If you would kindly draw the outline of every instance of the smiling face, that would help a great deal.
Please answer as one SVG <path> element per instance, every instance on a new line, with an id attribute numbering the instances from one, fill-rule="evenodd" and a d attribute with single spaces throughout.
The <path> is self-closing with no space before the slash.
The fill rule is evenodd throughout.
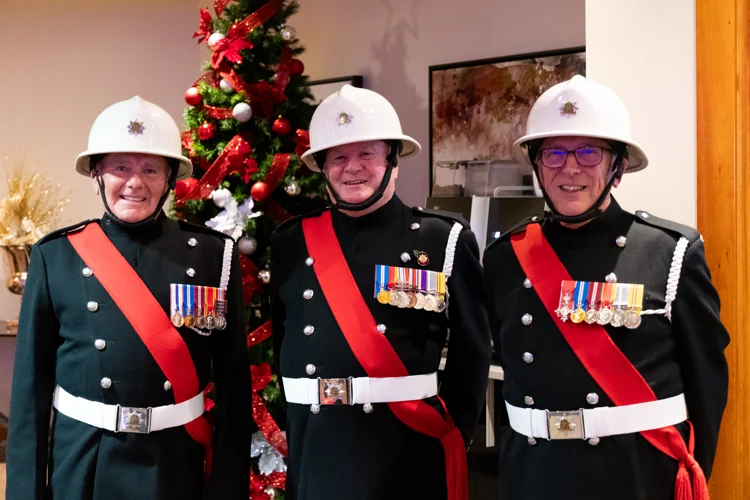
<path id="1" fill-rule="evenodd" d="M 327 151 L 324 170 L 330 184 L 342 201 L 354 204 L 362 203 L 374 194 L 382 181 L 386 169 L 389 147 L 384 141 L 365 141 L 334 147 Z M 389 201 L 395 192 L 395 182 L 398 175 L 397 165 L 392 171 L 390 180 L 381 199 L 369 209 L 355 213 L 362 216 L 375 210 Z"/>
<path id="2" fill-rule="evenodd" d="M 157 210 L 160 199 L 167 190 L 169 169 L 167 161 L 164 157 L 138 153 L 116 153 L 105 156 L 91 172 L 92 182 L 95 192 L 99 194 L 99 185 L 97 181 L 97 175 L 101 176 L 104 185 L 106 201 L 114 215 L 122 221 L 130 223 L 140 222 L 150 216 Z"/>
<path id="3" fill-rule="evenodd" d="M 551 137 L 543 141 L 536 159 L 541 183 L 555 208 L 561 215 L 574 216 L 585 212 L 594 205 L 607 184 L 612 163 L 611 145 L 604 140 L 585 137 Z M 610 203 L 611 196 L 607 195 L 600 207 L 604 211 Z M 555 161 L 560 162 L 567 153 L 562 164 L 554 169 L 544 164 L 556 165 Z M 616 179 L 612 187 L 618 187 L 620 180 Z"/>

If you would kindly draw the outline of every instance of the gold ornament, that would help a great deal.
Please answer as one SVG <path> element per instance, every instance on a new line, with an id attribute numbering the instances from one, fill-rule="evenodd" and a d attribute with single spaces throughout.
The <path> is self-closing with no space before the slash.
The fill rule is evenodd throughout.
<path id="1" fill-rule="evenodd" d="M 258 278 L 265 284 L 269 284 L 270 282 L 271 277 L 270 272 L 269 270 L 261 270 L 258 274 Z"/>

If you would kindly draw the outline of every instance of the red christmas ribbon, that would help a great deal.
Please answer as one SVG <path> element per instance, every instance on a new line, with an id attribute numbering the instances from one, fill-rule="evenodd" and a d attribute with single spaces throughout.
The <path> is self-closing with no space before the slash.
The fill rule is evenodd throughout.
<path id="1" fill-rule="evenodd" d="M 292 156 L 285 153 L 275 154 L 272 165 L 265 177 L 264 182 L 269 185 L 269 192 L 272 192 L 278 184 L 284 177 Z"/>
<path id="2" fill-rule="evenodd" d="M 266 213 L 273 219 L 280 223 L 292 218 L 292 215 L 283 208 L 279 203 L 272 199 L 266 204 Z"/>
<path id="3" fill-rule="evenodd" d="M 294 140 L 296 144 L 295 153 L 300 158 L 310 147 L 310 136 L 308 130 L 297 129 L 295 134 L 296 136 Z"/>
<path id="4" fill-rule="evenodd" d="M 268 442 L 272 446 L 284 457 L 288 457 L 288 448 L 286 439 L 271 415 L 268 411 L 262 398 L 254 391 L 252 401 L 253 413 L 253 417 L 256 423 Z"/>
<path id="5" fill-rule="evenodd" d="M 226 176 L 228 171 L 236 171 L 245 159 L 252 151 L 249 143 L 241 135 L 235 135 L 225 147 L 221 154 L 207 170 L 203 176 L 198 182 L 195 187 L 184 199 L 206 199 L 210 194 Z"/>
<path id="6" fill-rule="evenodd" d="M 282 49 L 279 66 L 274 83 L 274 87 L 281 92 L 284 91 L 290 79 L 291 73 L 292 51 L 286 44 Z"/>
<path id="7" fill-rule="evenodd" d="M 207 104 L 203 104 L 203 108 L 205 112 L 209 117 L 219 120 L 225 120 L 233 118 L 233 110 L 228 108 L 220 108 L 211 106 Z"/>
<path id="8" fill-rule="evenodd" d="M 248 95 L 253 112 L 256 116 L 263 117 L 271 116 L 276 105 L 287 99 L 283 92 L 277 88 L 264 81 L 254 84 L 249 84 L 242 79 L 234 70 L 220 72 L 220 76 L 229 83 L 236 92 L 244 92 Z"/>
<path id="9" fill-rule="evenodd" d="M 270 365 L 267 363 L 263 363 L 259 365 L 251 365 L 252 392 L 262 391 L 272 380 L 273 376 Z"/>
<path id="10" fill-rule="evenodd" d="M 217 16 L 218 17 L 220 17 L 224 11 L 226 7 L 232 0 L 215 0 L 214 5 L 214 9 Z"/>
<path id="11" fill-rule="evenodd" d="M 253 346 L 261 343 L 271 337 L 272 333 L 271 321 L 267 319 L 267 321 L 257 328 L 254 331 L 247 335 L 247 344 L 249 348 Z"/>
<path id="12" fill-rule="evenodd" d="M 228 35 L 230 37 L 239 37 L 243 38 L 248 35 L 251 31 L 272 18 L 281 8 L 283 4 L 283 0 L 271 0 L 255 12 L 230 28 Z M 224 0 L 216 0 L 220 1 Z"/>
<path id="13" fill-rule="evenodd" d="M 242 280 L 243 296 L 244 305 L 246 306 L 251 301 L 253 292 L 261 288 L 257 278 L 258 268 L 248 257 L 243 254 L 240 254 L 240 263 Z"/>
<path id="14" fill-rule="evenodd" d="M 286 473 L 275 472 L 267 476 L 263 475 L 256 475 L 253 470 L 251 470 L 250 483 L 250 500 L 270 500 L 271 497 L 264 490 L 269 486 L 279 489 L 284 490 L 286 485 Z"/>

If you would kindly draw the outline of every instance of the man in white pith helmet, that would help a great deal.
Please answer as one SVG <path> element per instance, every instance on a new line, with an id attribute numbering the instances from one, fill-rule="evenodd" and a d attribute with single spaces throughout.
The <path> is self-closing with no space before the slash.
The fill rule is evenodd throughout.
<path id="1" fill-rule="evenodd" d="M 420 152 L 419 143 L 403 134 L 396 111 L 386 99 L 373 91 L 346 86 L 320 103 L 310 123 L 311 148 L 302 157 L 308 167 L 325 175 L 332 207 L 289 220 L 277 229 L 272 240 L 272 316 L 276 357 L 288 406 L 289 465 L 286 495 L 287 500 L 411 499 L 416 498 L 467 500 L 465 452 L 482 409 L 489 367 L 490 345 L 486 316 L 481 301 L 481 269 L 477 242 L 466 221 L 449 214 L 405 206 L 395 193 L 400 158 Z M 438 368 L 449 331 L 446 368 L 438 391 Z"/>
<path id="2" fill-rule="evenodd" d="M 528 115 L 527 134 L 514 143 L 516 160 L 533 166 L 550 212 L 528 218 L 493 242 L 484 253 L 485 295 L 493 338 L 505 375 L 503 392 L 512 432 L 502 452 L 500 477 L 502 498 L 546 499 L 671 500 L 708 499 L 706 480 L 710 474 L 728 389 L 728 373 L 724 350 L 730 339 L 719 317 L 719 298 L 712 284 L 698 231 L 639 210 L 634 214 L 624 211 L 610 194 L 626 173 L 638 172 L 649 164 L 646 154 L 632 138 L 627 108 L 613 91 L 580 75 L 546 90 Z"/>
<path id="3" fill-rule="evenodd" d="M 7 500 L 59 498 L 69 500 L 141 499 L 146 500 L 188 499 L 247 500 L 249 491 L 251 395 L 238 258 L 231 239 L 210 229 L 168 219 L 161 208 L 176 180 L 191 176 L 191 161 L 182 155 L 179 128 L 163 109 L 139 97 L 111 105 L 98 116 L 90 131 L 88 149 L 77 158 L 76 171 L 90 178 L 106 209 L 102 219 L 86 221 L 48 234 L 34 246 L 21 309 L 12 391 L 7 474 Z M 212 416 L 204 412 L 204 391 L 211 378 L 216 384 L 216 405 Z"/>

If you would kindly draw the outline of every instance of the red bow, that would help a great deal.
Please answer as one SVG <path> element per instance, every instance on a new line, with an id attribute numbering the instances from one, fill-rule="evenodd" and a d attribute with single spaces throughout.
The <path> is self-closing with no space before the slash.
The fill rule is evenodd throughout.
<path id="1" fill-rule="evenodd" d="M 299 128 L 296 132 L 295 140 L 296 144 L 295 152 L 297 156 L 301 158 L 301 157 L 310 147 L 310 136 L 308 131 L 300 129 Z"/>
<path id="2" fill-rule="evenodd" d="M 262 81 L 257 84 L 246 84 L 246 90 L 250 97 L 250 101 L 253 111 L 256 116 L 261 116 L 266 117 L 271 116 L 276 105 L 288 99 L 283 93 L 271 85 L 266 81 Z"/>
<path id="3" fill-rule="evenodd" d="M 263 363 L 259 365 L 251 365 L 252 392 L 257 392 L 263 390 L 273 378 L 270 365 L 267 363 Z"/>
<path id="4" fill-rule="evenodd" d="M 213 27 L 213 20 L 208 10 L 203 7 L 200 11 L 200 22 L 198 30 L 194 33 L 193 38 L 199 38 L 198 43 L 200 43 L 207 39 L 211 34 Z"/>
<path id="5" fill-rule="evenodd" d="M 234 63 L 239 63 L 242 61 L 242 57 L 238 51 L 245 49 L 249 50 L 253 48 L 253 44 L 243 38 L 232 38 L 230 35 L 229 37 L 222 39 L 213 46 L 212 63 L 211 62 L 213 69 L 218 69 L 222 64 L 225 59 Z"/>

